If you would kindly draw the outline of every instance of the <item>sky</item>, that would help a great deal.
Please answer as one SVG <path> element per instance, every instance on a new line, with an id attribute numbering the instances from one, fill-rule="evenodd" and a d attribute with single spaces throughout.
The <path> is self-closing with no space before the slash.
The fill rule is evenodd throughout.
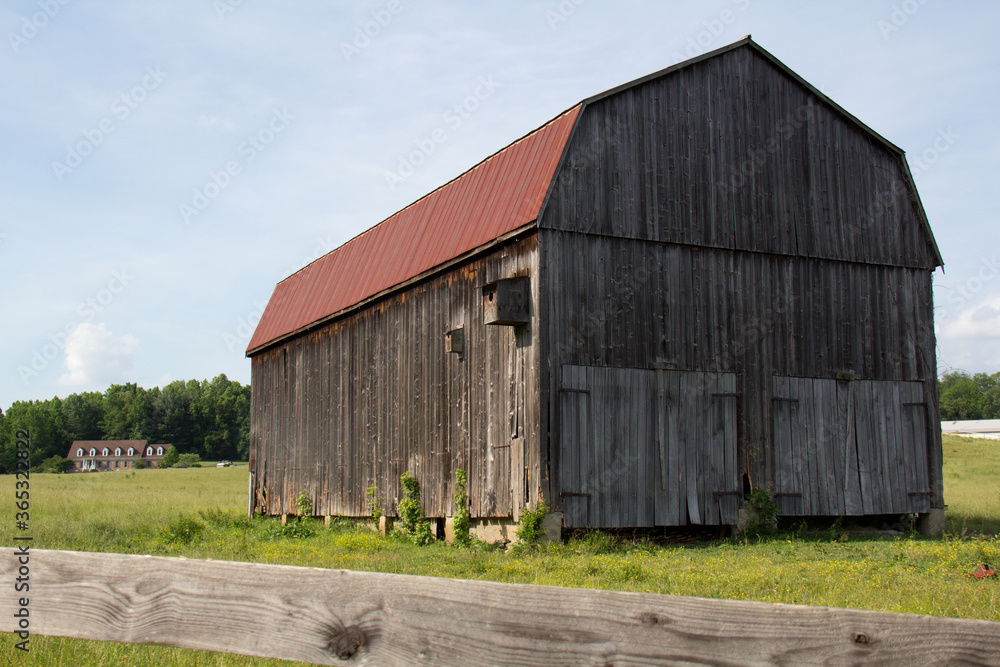
<path id="1" fill-rule="evenodd" d="M 562 0 L 477 3 L 444 0 L 352 2 L 309 0 L 177 0 L 159 3 L 118 0 L 5 0 L 0 7 L 0 388 L 0 406 L 134 382 L 146 387 L 225 373 L 231 380 L 250 382 L 246 345 L 276 283 L 589 96 L 752 35 L 753 40 L 906 153 L 946 267 L 934 274 L 939 371 L 1000 372 L 1000 236 L 994 195 L 1000 183 L 1000 50 L 994 33 L 1000 21 L 1000 3 L 932 0 L 845 0 L 835 3 L 767 1 Z"/>

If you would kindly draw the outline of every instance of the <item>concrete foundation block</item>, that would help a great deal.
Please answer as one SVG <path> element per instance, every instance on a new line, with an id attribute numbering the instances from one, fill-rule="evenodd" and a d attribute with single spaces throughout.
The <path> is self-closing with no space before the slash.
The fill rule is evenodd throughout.
<path id="1" fill-rule="evenodd" d="M 384 537 L 388 535 L 393 529 L 394 519 L 390 517 L 383 516 L 379 518 L 377 529 L 377 532 Z"/>
<path id="2" fill-rule="evenodd" d="M 561 512 L 550 512 L 543 517 L 541 524 L 541 530 L 543 534 L 542 542 L 557 542 L 561 541 L 564 514 Z"/>
<path id="3" fill-rule="evenodd" d="M 515 541 L 516 524 L 509 519 L 481 519 L 479 520 L 472 520 L 470 528 L 470 534 L 483 541 L 492 543 L 505 542 L 511 542 Z"/>
<path id="4" fill-rule="evenodd" d="M 444 528 L 445 540 L 447 544 L 453 544 L 455 539 L 454 526 L 454 517 L 446 517 L 444 520 Z"/>
<path id="5" fill-rule="evenodd" d="M 943 534 L 945 529 L 945 508 L 932 508 L 929 512 L 918 515 L 917 528 L 919 533 L 924 535 L 939 536 Z"/>
<path id="6" fill-rule="evenodd" d="M 287 525 L 288 520 L 290 515 L 288 514 L 281 514 L 280 517 L 280 522 L 282 526 Z"/>
<path id="7" fill-rule="evenodd" d="M 758 516 L 756 512 L 748 508 L 739 508 L 737 512 L 737 522 L 733 529 L 733 534 L 736 535 L 742 534 L 750 524 L 758 520 Z"/>

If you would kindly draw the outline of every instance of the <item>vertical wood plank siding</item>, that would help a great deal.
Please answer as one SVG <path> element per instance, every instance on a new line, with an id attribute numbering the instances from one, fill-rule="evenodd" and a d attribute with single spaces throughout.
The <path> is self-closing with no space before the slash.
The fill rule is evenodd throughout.
<path id="1" fill-rule="evenodd" d="M 740 490 L 744 472 L 753 485 L 775 490 L 776 474 L 801 478 L 817 488 L 781 501 L 789 513 L 841 514 L 916 511 L 943 506 L 935 382 L 936 370 L 931 281 L 937 258 L 901 157 L 751 49 L 737 49 L 585 105 L 538 223 L 545 365 L 542 370 L 543 432 L 549 434 L 554 495 L 577 492 L 583 463 L 600 457 L 593 450 L 612 440 L 585 425 L 598 414 L 615 423 L 621 391 L 598 403 L 595 393 L 566 393 L 569 366 L 734 373 L 738 463 L 729 487 Z M 863 378 L 854 389 L 857 446 L 864 470 L 845 471 L 846 458 L 815 444 L 836 442 L 848 414 L 847 395 L 837 389 L 837 376 Z M 641 507 L 622 524 L 616 514 L 598 524 L 582 515 L 580 496 L 562 496 L 570 525 L 644 525 Z M 801 404 L 772 405 L 781 377 L 822 379 L 801 383 Z M 810 433 L 798 446 L 814 448 L 806 456 L 776 451 L 772 433 L 776 427 L 788 433 Z M 657 518 L 654 525 L 687 521 L 682 496 Z M 629 428 L 644 435 L 649 426 L 638 413 L 627 418 Z M 687 443 L 693 450 L 707 445 L 704 441 Z"/>
<path id="2" fill-rule="evenodd" d="M 254 507 L 269 514 L 294 512 L 294 500 L 302 490 L 311 494 L 317 515 L 368 516 L 366 488 L 373 485 L 386 497 L 385 509 L 389 516 L 395 515 L 400 473 L 410 470 L 421 484 L 422 504 L 429 517 L 450 516 L 455 468 L 468 470 L 473 517 L 515 517 L 526 503 L 537 501 L 540 481 L 537 383 L 537 234 L 530 234 L 459 266 L 252 357 L 251 454 L 255 462 L 253 490 Z M 483 325 L 481 285 L 513 276 L 532 276 L 531 323 L 517 327 Z M 462 327 L 466 349 L 463 355 L 446 352 L 444 333 Z"/>

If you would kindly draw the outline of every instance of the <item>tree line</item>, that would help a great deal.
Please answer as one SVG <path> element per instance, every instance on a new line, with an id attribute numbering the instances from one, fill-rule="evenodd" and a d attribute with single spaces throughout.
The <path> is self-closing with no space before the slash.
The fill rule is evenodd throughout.
<path id="1" fill-rule="evenodd" d="M 946 373 L 939 381 L 939 404 L 940 416 L 943 421 L 962 420 L 1000 419 L 1000 371 L 991 375 L 984 373 L 970 375 L 962 371 Z"/>
<path id="2" fill-rule="evenodd" d="M 145 389 L 134 383 L 112 385 L 104 392 L 87 392 L 41 401 L 17 401 L 5 413 L 0 410 L 0 473 L 10 473 L 16 468 L 16 431 L 27 428 L 31 434 L 31 464 L 35 465 L 52 456 L 66 456 L 73 440 L 144 440 L 157 444 L 173 444 L 180 454 L 196 454 L 207 460 L 244 460 L 248 459 L 250 386 L 231 381 L 223 374 L 210 381 L 175 381 L 162 388 Z M 942 420 L 1000 419 L 1000 372 L 992 374 L 955 371 L 944 374 L 938 383 L 940 416 Z"/>
<path id="3" fill-rule="evenodd" d="M 17 401 L 4 413 L 0 410 L 0 473 L 9 473 L 15 470 L 17 431 L 29 429 L 31 437 L 31 465 L 36 465 L 54 455 L 66 457 L 74 440 L 146 440 L 153 444 L 173 444 L 180 454 L 191 453 L 209 460 L 227 459 L 244 460 L 248 458 L 250 386 L 231 381 L 223 373 L 210 381 L 204 380 L 175 381 L 162 388 L 145 389 L 134 383 L 112 385 L 104 392 L 88 392 L 40 401 Z"/>

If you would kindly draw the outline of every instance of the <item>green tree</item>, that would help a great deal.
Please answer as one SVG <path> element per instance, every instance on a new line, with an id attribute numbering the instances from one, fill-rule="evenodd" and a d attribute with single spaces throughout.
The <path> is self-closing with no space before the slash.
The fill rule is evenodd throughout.
<path id="1" fill-rule="evenodd" d="M 114 440 L 129 439 L 148 439 L 152 423 L 150 406 L 146 391 L 133 382 L 122 385 L 111 385 L 105 394 L 104 415 L 100 423 L 104 439 Z"/>
<path id="2" fill-rule="evenodd" d="M 982 392 L 976 381 L 962 370 L 944 374 L 939 383 L 939 407 L 941 420 L 975 420 L 982 419 L 980 401 Z"/>
<path id="3" fill-rule="evenodd" d="M 174 381 L 162 388 L 145 389 L 134 383 L 112 385 L 104 392 L 88 392 L 42 401 L 16 401 L 6 412 L 0 411 L 0 473 L 12 472 L 16 465 L 16 434 L 19 428 L 31 431 L 31 460 L 35 465 L 55 455 L 65 456 L 73 440 L 146 439 L 153 443 L 171 443 L 179 453 L 194 453 L 215 459 L 246 459 L 248 455 L 250 387 L 229 380 L 223 373 L 210 380 Z"/>
<path id="4" fill-rule="evenodd" d="M 63 400 L 61 408 L 68 439 L 72 441 L 77 440 L 99 440 L 104 439 L 101 427 L 104 411 L 104 395 L 100 392 L 86 392 L 79 394 L 71 394 Z"/>
<path id="5" fill-rule="evenodd" d="M 192 393 L 185 381 L 174 381 L 169 384 L 151 398 L 151 404 L 156 425 L 156 432 L 153 437 L 158 442 L 164 442 L 173 443 L 179 450 L 188 451 L 194 447 L 194 441 L 192 436 L 193 420 L 191 409 L 191 399 Z"/>
<path id="6" fill-rule="evenodd" d="M 162 467 L 170 467 L 179 462 L 179 452 L 175 446 L 171 445 L 166 451 L 160 465 Z"/>
<path id="7" fill-rule="evenodd" d="M 16 433 L 21 429 L 30 431 L 30 462 L 35 465 L 56 454 L 63 455 L 69 452 L 70 441 L 65 430 L 61 410 L 62 401 L 58 397 L 45 401 L 24 401 L 15 402 L 6 413 L 0 443 L 0 469 L 5 473 L 13 472 L 16 467 Z"/>
<path id="8" fill-rule="evenodd" d="M 991 377 L 996 378 L 996 384 L 985 391 L 981 401 L 981 411 L 985 419 L 1000 419 L 1000 372 Z"/>

